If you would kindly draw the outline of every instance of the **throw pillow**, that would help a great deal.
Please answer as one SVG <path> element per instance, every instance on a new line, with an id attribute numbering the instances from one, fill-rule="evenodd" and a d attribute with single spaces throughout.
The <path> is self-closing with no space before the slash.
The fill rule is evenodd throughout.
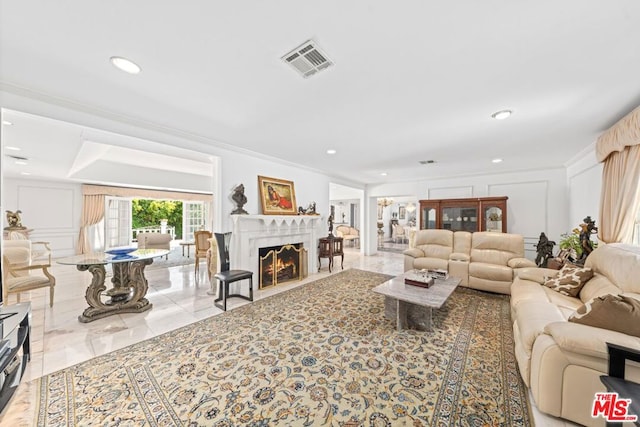
<path id="1" fill-rule="evenodd" d="M 640 337 L 640 301 L 628 296 L 622 295 L 614 295 L 610 294 L 592 299 L 580 307 L 569 317 L 568 321 L 619 332 L 629 335 Z"/>
<path id="2" fill-rule="evenodd" d="M 564 295 L 573 297 L 577 297 L 580 291 L 587 281 L 593 277 L 593 272 L 590 268 L 586 268 L 566 263 L 555 277 L 547 279 L 544 283 L 544 285 Z"/>

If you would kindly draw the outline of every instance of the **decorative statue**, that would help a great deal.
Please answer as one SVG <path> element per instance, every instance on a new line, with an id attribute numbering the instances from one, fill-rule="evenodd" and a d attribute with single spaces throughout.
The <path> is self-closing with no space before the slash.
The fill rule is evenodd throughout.
<path id="1" fill-rule="evenodd" d="M 550 241 L 547 237 L 543 231 L 540 235 L 538 244 L 536 245 L 537 251 L 537 255 L 535 261 L 537 266 L 540 267 L 546 268 L 549 258 L 553 258 L 553 248 L 557 242 L 553 241 Z"/>
<path id="2" fill-rule="evenodd" d="M 580 244 L 582 248 L 582 253 L 578 261 L 578 262 L 582 264 L 593 250 L 594 249 L 593 244 L 590 239 L 592 234 L 597 234 L 598 229 L 595 225 L 595 221 L 592 220 L 590 216 L 587 216 L 580 225 L 580 231 L 579 236 Z"/>
<path id="3" fill-rule="evenodd" d="M 335 212 L 335 208 L 332 204 L 331 208 L 330 215 L 328 219 L 329 231 L 328 238 L 334 238 L 334 236 L 332 232 L 333 230 L 333 225 Z"/>
<path id="4" fill-rule="evenodd" d="M 301 215 L 319 215 L 316 211 L 316 202 L 311 202 L 307 208 L 305 210 L 301 205 L 298 209 L 298 214 Z"/>
<path id="5" fill-rule="evenodd" d="M 246 204 L 247 200 L 246 196 L 244 194 L 244 186 L 245 185 L 241 184 L 234 188 L 234 191 L 231 197 L 233 201 L 238 205 L 235 210 L 230 213 L 232 214 L 247 214 L 249 213 L 242 208 Z"/>
<path id="6" fill-rule="evenodd" d="M 22 210 L 18 210 L 14 212 L 7 210 L 6 215 L 8 226 L 3 229 L 8 230 L 19 230 L 17 229 L 23 230 L 27 228 L 22 225 L 20 215 Z"/>

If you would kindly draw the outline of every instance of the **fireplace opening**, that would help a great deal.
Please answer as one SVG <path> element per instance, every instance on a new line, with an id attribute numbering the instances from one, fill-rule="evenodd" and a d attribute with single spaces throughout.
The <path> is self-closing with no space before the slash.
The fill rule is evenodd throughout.
<path id="1" fill-rule="evenodd" d="M 259 250 L 259 288 L 274 286 L 279 284 L 302 279 L 307 277 L 307 252 L 302 243 L 297 243 L 261 248 Z"/>

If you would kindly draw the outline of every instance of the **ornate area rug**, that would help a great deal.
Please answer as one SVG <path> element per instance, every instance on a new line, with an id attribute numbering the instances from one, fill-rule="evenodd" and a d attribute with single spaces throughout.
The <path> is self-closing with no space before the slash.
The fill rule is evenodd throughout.
<path id="1" fill-rule="evenodd" d="M 390 277 L 360 270 L 348 270 L 269 298 L 264 299 L 21 385 L 18 398 L 11 409 L 22 411 L 22 423 L 12 425 L 63 426 L 308 426 L 315 425 L 338 426 L 530 426 L 527 393 L 516 368 L 508 296 L 492 295 L 462 288 L 457 290 L 442 309 L 434 311 L 434 332 L 396 331 L 394 322 L 384 319 L 383 297 L 369 290 Z"/>

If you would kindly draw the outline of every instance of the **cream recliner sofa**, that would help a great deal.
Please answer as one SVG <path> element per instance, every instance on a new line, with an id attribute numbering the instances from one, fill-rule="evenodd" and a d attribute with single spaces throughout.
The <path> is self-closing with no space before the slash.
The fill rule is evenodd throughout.
<path id="1" fill-rule="evenodd" d="M 598 377 L 608 374 L 608 363 L 607 342 L 629 347 L 640 351 L 640 338 L 623 333 L 568 321 L 569 317 L 584 304 L 595 298 L 609 294 L 624 295 L 640 300 L 640 248 L 622 244 L 601 245 L 586 259 L 585 266 L 593 270 L 594 275 L 582 288 L 577 297 L 566 296 L 543 285 L 546 279 L 558 274 L 557 270 L 535 268 L 519 270 L 511 288 L 511 310 L 513 323 L 516 357 L 523 380 L 530 389 L 535 404 L 541 412 L 589 426 L 604 426 L 604 419 L 590 417 L 595 393 L 607 391 Z M 625 378 L 640 383 L 640 365 L 630 362 L 626 367 Z"/>
<path id="2" fill-rule="evenodd" d="M 524 239 L 521 235 L 504 233 L 488 232 L 477 232 L 473 233 L 462 231 L 453 232 L 449 230 L 419 230 L 416 234 L 415 247 L 404 251 L 404 270 L 419 269 L 446 269 L 450 275 L 461 278 L 461 285 L 481 290 L 509 294 L 511 285 L 515 276 L 515 269 L 527 267 L 535 267 L 535 262 L 524 258 Z"/>

